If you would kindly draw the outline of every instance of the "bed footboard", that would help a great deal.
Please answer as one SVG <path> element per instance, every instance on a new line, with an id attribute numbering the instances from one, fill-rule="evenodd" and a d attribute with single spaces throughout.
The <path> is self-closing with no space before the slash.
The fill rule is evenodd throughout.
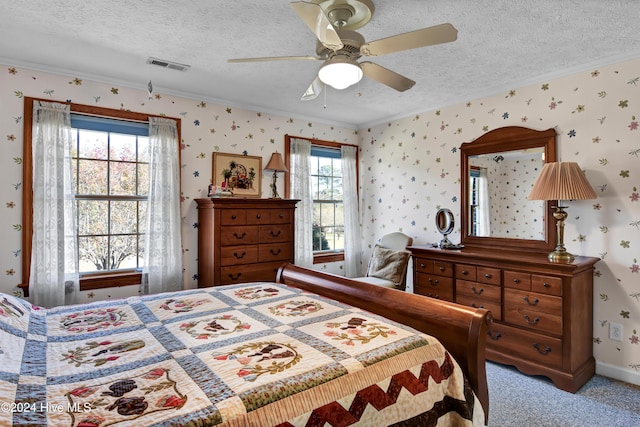
<path id="1" fill-rule="evenodd" d="M 339 276 L 296 266 L 292 264 L 285 264 L 278 270 L 276 282 L 296 287 L 361 308 L 406 325 L 437 338 L 455 358 L 468 379 L 485 412 L 485 420 L 488 420 L 489 400 L 485 361 L 485 351 L 487 331 L 491 319 L 490 314 L 486 309 L 477 309 L 448 302 L 356 281 Z"/>

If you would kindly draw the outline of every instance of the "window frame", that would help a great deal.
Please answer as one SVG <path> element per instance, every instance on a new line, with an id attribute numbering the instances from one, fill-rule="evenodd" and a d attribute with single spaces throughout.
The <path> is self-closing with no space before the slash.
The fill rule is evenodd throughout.
<path id="1" fill-rule="evenodd" d="M 477 211 L 478 207 L 477 203 L 478 191 L 478 187 L 480 172 L 481 168 L 477 166 L 470 166 L 469 195 L 469 214 L 470 230 L 473 236 L 476 236 L 478 232 L 478 215 Z"/>
<path id="2" fill-rule="evenodd" d="M 356 176 L 357 178 L 356 191 L 359 191 L 359 162 L 358 158 L 359 150 L 358 151 L 359 146 L 354 144 L 349 144 L 303 137 L 295 136 L 291 136 L 287 134 L 285 136 L 284 159 L 287 169 L 290 170 L 290 144 L 291 138 L 307 140 L 313 145 L 321 147 L 325 147 L 335 149 L 339 149 L 343 146 L 351 146 L 356 148 Z M 335 262 L 344 261 L 344 250 L 339 251 L 315 252 L 313 254 L 313 262 L 314 264 Z M 285 197 L 290 199 L 290 174 L 287 170 L 285 173 Z"/>
<path id="3" fill-rule="evenodd" d="M 23 153 L 22 164 L 23 168 L 22 193 L 22 283 L 17 286 L 22 289 L 25 297 L 29 297 L 29 287 L 32 247 L 33 223 L 33 179 L 32 172 L 33 168 L 32 147 L 33 105 L 35 101 L 54 102 L 69 105 L 71 113 L 108 118 L 119 120 L 148 123 L 151 117 L 168 117 L 157 115 L 74 103 L 40 98 L 24 97 L 23 132 Z M 142 273 L 134 269 L 84 274 L 80 277 L 80 290 L 84 291 L 124 286 L 137 285 L 141 283 Z M 169 117 L 176 121 L 179 145 L 181 144 L 181 119 Z M 180 163 L 181 150 L 179 146 L 178 154 Z"/>

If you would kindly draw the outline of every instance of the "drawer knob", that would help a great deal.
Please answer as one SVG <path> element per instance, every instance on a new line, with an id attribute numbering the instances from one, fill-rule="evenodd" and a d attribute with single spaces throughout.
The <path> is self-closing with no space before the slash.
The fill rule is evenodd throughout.
<path id="1" fill-rule="evenodd" d="M 257 214 L 256 217 L 257 219 L 261 219 L 261 214 Z"/>
<path id="2" fill-rule="evenodd" d="M 421 263 L 420 266 L 420 268 L 424 269 L 425 267 L 426 269 L 426 265 L 423 263 Z"/>
<path id="3" fill-rule="evenodd" d="M 228 274 L 228 276 L 231 280 L 235 280 L 239 279 L 242 274 L 240 271 L 239 273 L 236 274 L 238 275 L 234 275 L 233 273 Z"/>
<path id="4" fill-rule="evenodd" d="M 467 275 L 469 274 L 467 270 L 462 270 L 461 273 L 463 275 Z"/>
<path id="5" fill-rule="evenodd" d="M 544 284 L 543 282 L 543 287 L 548 288 L 551 286 L 550 284 L 545 282 Z"/>
<path id="6" fill-rule="evenodd" d="M 238 259 L 241 259 L 245 257 L 246 256 L 246 252 L 241 253 L 243 254 L 239 254 L 236 252 L 234 252 L 234 256 Z"/>
<path id="7" fill-rule="evenodd" d="M 485 273 L 484 277 L 488 279 L 492 277 L 493 276 L 489 273 Z"/>
<path id="8" fill-rule="evenodd" d="M 528 296 L 526 296 L 523 298 L 525 302 L 529 305 L 535 306 L 536 305 L 539 303 L 539 299 L 537 298 L 536 298 L 532 301 L 530 300 Z"/>
<path id="9" fill-rule="evenodd" d="M 430 277 L 428 280 L 431 285 L 433 286 L 437 286 L 439 284 L 439 280 L 438 279 L 434 280 Z"/>
<path id="10" fill-rule="evenodd" d="M 445 267 L 441 266 L 440 265 L 439 269 L 442 273 L 443 272 L 445 271 Z"/>
<path id="11" fill-rule="evenodd" d="M 519 278 L 515 278 L 514 277 L 513 282 L 517 284 L 520 283 L 520 279 Z"/>
<path id="12" fill-rule="evenodd" d="M 276 232 L 273 231 L 275 230 L 271 230 L 270 233 L 271 236 L 276 237 L 280 235 L 281 234 L 281 230 L 276 230 Z"/>
<path id="13" fill-rule="evenodd" d="M 284 218 L 284 214 L 282 213 L 280 213 L 279 216 L 280 219 L 283 219 Z"/>
<path id="14" fill-rule="evenodd" d="M 237 217 L 235 214 L 231 216 L 232 221 L 233 220 L 237 219 Z"/>
<path id="15" fill-rule="evenodd" d="M 473 303 L 470 305 L 474 308 L 484 308 L 484 304 L 483 306 L 482 304 L 478 306 L 474 303 Z"/>
<path id="16" fill-rule="evenodd" d="M 488 333 L 489 338 L 495 341 L 499 340 L 501 337 L 502 336 L 500 332 L 494 334 L 491 330 L 488 330 L 487 335 Z"/>
<path id="17" fill-rule="evenodd" d="M 243 232 L 240 236 L 237 232 L 233 234 L 237 239 L 241 240 L 246 236 L 246 232 Z"/>
<path id="18" fill-rule="evenodd" d="M 439 299 L 439 294 L 435 294 L 435 295 L 431 293 L 429 293 L 428 296 L 434 298 Z"/>
<path id="19" fill-rule="evenodd" d="M 275 256 L 275 255 L 279 255 L 281 253 L 281 249 L 280 248 L 276 250 L 272 249 L 270 250 L 271 254 Z"/>
<path id="20" fill-rule="evenodd" d="M 483 293 L 484 289 L 482 288 L 481 287 L 478 291 L 474 285 L 471 289 L 475 294 L 479 295 Z"/>
<path id="21" fill-rule="evenodd" d="M 532 321 L 528 315 L 525 315 L 524 318 L 528 324 L 535 325 L 540 321 L 540 318 L 536 317 L 535 317 Z"/>
<path id="22" fill-rule="evenodd" d="M 538 343 L 534 343 L 533 346 L 540 354 L 545 355 L 546 355 L 552 351 L 552 349 L 548 346 L 543 350 L 541 350 L 539 345 Z"/>

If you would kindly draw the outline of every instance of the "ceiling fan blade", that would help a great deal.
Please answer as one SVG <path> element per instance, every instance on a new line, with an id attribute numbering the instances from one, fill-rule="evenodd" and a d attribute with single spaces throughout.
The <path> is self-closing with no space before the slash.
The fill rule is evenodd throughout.
<path id="1" fill-rule="evenodd" d="M 457 29 L 448 23 L 438 25 L 377 40 L 362 45 L 360 50 L 363 55 L 368 56 L 376 56 L 411 49 L 455 41 L 457 38 Z"/>
<path id="2" fill-rule="evenodd" d="M 365 61 L 360 63 L 364 76 L 370 78 L 388 86 L 398 91 L 403 92 L 413 87 L 416 82 L 410 79 L 372 62 Z"/>
<path id="3" fill-rule="evenodd" d="M 324 84 L 316 75 L 316 77 L 311 84 L 304 93 L 301 98 L 302 101 L 308 101 L 317 98 L 324 88 Z"/>
<path id="4" fill-rule="evenodd" d="M 328 48 L 334 50 L 342 49 L 344 46 L 335 29 L 320 6 L 316 4 L 299 1 L 290 3 L 291 6 L 294 10 L 311 30 L 322 44 Z"/>
<path id="5" fill-rule="evenodd" d="M 240 62 L 253 62 L 272 61 L 276 61 L 299 60 L 324 60 L 324 58 L 313 56 L 283 56 L 279 57 L 264 57 L 248 58 L 244 58 L 228 59 L 227 62 L 231 62 L 235 63 Z"/>

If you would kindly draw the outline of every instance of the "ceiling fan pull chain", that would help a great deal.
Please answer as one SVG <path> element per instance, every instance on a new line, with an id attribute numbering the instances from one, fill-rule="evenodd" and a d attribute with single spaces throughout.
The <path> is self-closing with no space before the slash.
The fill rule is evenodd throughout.
<path id="1" fill-rule="evenodd" d="M 327 96 L 327 92 L 328 92 L 327 88 L 325 88 L 323 96 L 324 96 L 324 100 L 323 109 L 326 109 L 327 107 L 326 102 Z"/>

